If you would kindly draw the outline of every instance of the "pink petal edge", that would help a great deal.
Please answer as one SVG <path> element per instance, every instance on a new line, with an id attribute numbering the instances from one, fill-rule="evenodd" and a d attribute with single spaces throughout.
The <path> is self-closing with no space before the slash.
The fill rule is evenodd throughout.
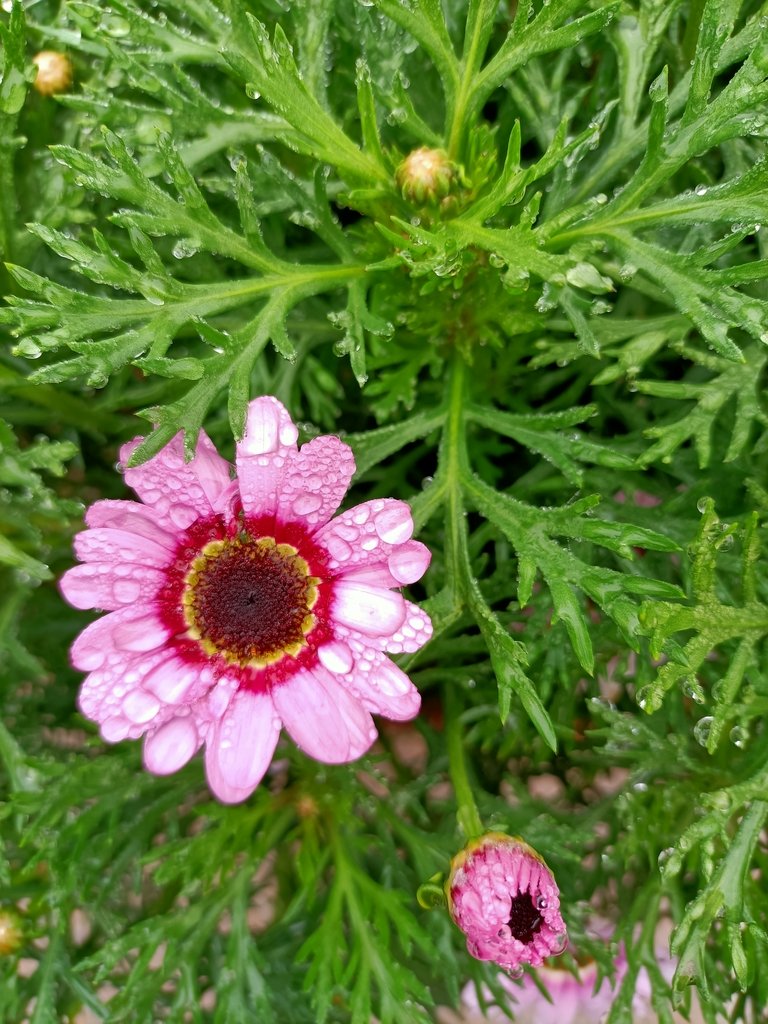
<path id="1" fill-rule="evenodd" d="M 322 436 L 313 439 L 288 459 L 281 481 L 277 507 L 277 519 L 284 521 L 301 521 L 312 531 L 325 524 L 337 510 L 346 493 L 355 470 L 355 462 L 351 449 L 336 436 Z"/>
<path id="2" fill-rule="evenodd" d="M 192 758 L 202 744 L 194 723 L 190 716 L 174 717 L 146 736 L 143 751 L 143 762 L 146 769 L 156 775 L 167 775 L 176 772 Z"/>
<path id="3" fill-rule="evenodd" d="M 293 740 L 306 754 L 324 763 L 338 764 L 355 760 L 367 751 L 377 735 L 373 721 L 360 702 L 342 687 L 320 664 L 310 670 L 301 670 L 292 677 L 273 689 L 273 698 L 276 709 Z"/>
<path id="4" fill-rule="evenodd" d="M 194 458 L 189 462 L 185 461 L 183 437 L 180 432 L 151 459 L 139 466 L 126 468 L 124 472 L 126 483 L 137 493 L 144 504 L 152 508 L 161 526 L 176 531 L 185 529 L 198 519 L 210 515 L 216 510 L 221 493 L 230 486 L 230 465 L 219 455 L 206 433 L 200 432 Z M 144 438 L 137 438 L 121 447 L 121 461 L 124 465 Z"/>
<path id="5" fill-rule="evenodd" d="M 279 737 L 280 725 L 270 696 L 245 690 L 236 692 L 223 716 L 214 726 L 207 738 L 205 760 L 208 783 L 215 796 L 224 803 L 237 803 L 246 799 L 257 786 L 270 764 Z"/>
<path id="6" fill-rule="evenodd" d="M 247 515 L 273 516 L 277 510 L 281 484 L 287 460 L 296 454 L 298 431 L 284 406 L 273 396 L 264 396 L 254 400 L 249 404 L 244 436 L 236 445 L 237 475 L 242 503 Z"/>

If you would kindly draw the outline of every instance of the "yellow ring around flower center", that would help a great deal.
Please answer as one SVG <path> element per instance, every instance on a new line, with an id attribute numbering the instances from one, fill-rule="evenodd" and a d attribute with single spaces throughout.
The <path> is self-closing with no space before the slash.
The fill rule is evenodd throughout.
<path id="1" fill-rule="evenodd" d="M 297 656 L 307 642 L 306 638 L 316 624 L 312 610 L 318 599 L 319 579 L 311 575 L 308 563 L 291 544 L 278 543 L 273 537 L 253 538 L 244 533 L 236 538 L 210 541 L 192 562 L 185 578 L 182 605 L 188 636 L 197 641 L 206 653 L 240 666 L 260 668 L 275 663 L 287 655 Z"/>

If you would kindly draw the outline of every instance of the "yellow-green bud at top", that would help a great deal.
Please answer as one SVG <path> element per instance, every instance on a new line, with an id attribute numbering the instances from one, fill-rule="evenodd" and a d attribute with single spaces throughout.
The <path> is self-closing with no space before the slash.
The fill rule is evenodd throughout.
<path id="1" fill-rule="evenodd" d="M 0 956 L 6 956 L 16 952 L 22 942 L 23 934 L 21 920 L 15 910 L 5 907 L 0 907 Z"/>
<path id="2" fill-rule="evenodd" d="M 397 184 L 404 198 L 409 202 L 421 205 L 438 201 L 448 194 L 458 176 L 458 169 L 443 150 L 422 147 L 411 152 L 400 164 L 395 175 Z"/>
<path id="3" fill-rule="evenodd" d="M 72 63 L 66 55 L 56 51 L 44 50 L 35 55 L 32 59 L 37 68 L 37 72 L 33 87 L 42 95 L 47 96 L 53 95 L 67 91 L 72 83 L 73 73 Z"/>

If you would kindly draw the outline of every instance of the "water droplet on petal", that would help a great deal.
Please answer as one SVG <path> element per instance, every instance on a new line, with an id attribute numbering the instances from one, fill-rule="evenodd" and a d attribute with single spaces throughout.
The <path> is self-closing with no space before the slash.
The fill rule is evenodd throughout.
<path id="1" fill-rule="evenodd" d="M 137 600 L 141 593 L 141 587 L 139 583 L 133 580 L 118 580 L 113 584 L 112 591 L 116 600 L 122 603 L 128 604 Z"/>
<path id="2" fill-rule="evenodd" d="M 292 503 L 292 508 L 295 514 L 301 516 L 309 515 L 319 509 L 322 504 L 322 499 L 319 495 L 310 493 L 304 493 L 297 496 Z"/>
<path id="3" fill-rule="evenodd" d="M 346 644 L 339 642 L 335 642 L 324 646 L 318 650 L 318 657 L 322 664 L 330 671 L 340 674 L 347 674 L 351 669 L 353 665 L 353 656 L 351 650 Z"/>
<path id="4" fill-rule="evenodd" d="M 568 940 L 565 932 L 557 934 L 553 939 L 551 945 L 552 955 L 560 955 L 566 949 Z"/>
<path id="5" fill-rule="evenodd" d="M 393 507 L 387 508 L 376 514 L 374 521 L 376 532 L 383 541 L 394 544 L 401 543 L 409 539 L 413 531 L 413 524 L 409 508 L 399 504 Z"/>
<path id="6" fill-rule="evenodd" d="M 143 724 L 151 720 L 160 709 L 160 705 L 156 698 L 142 690 L 138 689 L 131 692 L 124 701 L 122 709 L 127 718 L 136 724 Z"/>
<path id="7" fill-rule="evenodd" d="M 169 516 L 174 525 L 181 530 L 188 528 L 198 517 L 196 512 L 186 506 L 178 505 L 174 505 L 169 512 Z"/>
<path id="8" fill-rule="evenodd" d="M 332 534 L 325 542 L 325 546 L 330 555 L 338 562 L 343 562 L 349 559 L 352 553 L 351 547 L 341 538 Z"/>
<path id="9" fill-rule="evenodd" d="M 284 446 L 288 446 L 292 445 L 297 441 L 298 435 L 298 428 L 291 422 L 286 423 L 282 423 L 279 429 L 279 435 L 280 443 Z"/>

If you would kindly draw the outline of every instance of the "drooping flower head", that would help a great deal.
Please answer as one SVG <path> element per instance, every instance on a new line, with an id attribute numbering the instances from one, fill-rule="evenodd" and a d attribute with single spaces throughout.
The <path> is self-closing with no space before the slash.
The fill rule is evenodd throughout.
<path id="1" fill-rule="evenodd" d="M 497 832 L 490 832 L 472 841 L 452 860 L 450 873 L 445 887 L 450 915 L 465 934 L 469 953 L 477 959 L 494 962 L 515 976 L 521 973 L 523 965 L 540 966 L 547 957 L 562 953 L 567 943 L 566 929 L 560 913 L 559 891 L 553 876 L 539 855 L 524 841 Z"/>
<path id="2" fill-rule="evenodd" d="M 235 803 L 248 798 L 269 766 L 282 725 L 306 754 L 326 763 L 343 763 L 363 755 L 377 735 L 370 712 L 400 721 L 413 718 L 421 706 L 417 689 L 386 655 L 418 650 L 432 635 L 429 617 L 402 597 L 398 588 L 421 578 L 431 558 L 425 546 L 411 539 L 413 524 L 408 505 L 393 499 L 372 499 L 331 520 L 346 491 L 355 467 L 351 449 L 335 436 L 321 436 L 297 449 L 297 429 L 279 400 L 265 396 L 250 403 L 244 439 L 236 446 L 237 479 L 203 433 L 193 460 L 185 464 L 181 434 L 146 464 L 125 470 L 125 478 L 141 501 L 99 500 L 86 512 L 87 529 L 75 537 L 75 551 L 82 562 L 63 576 L 60 589 L 74 607 L 106 609 L 110 612 L 84 629 L 70 652 L 75 667 L 89 672 L 78 695 L 81 711 L 100 725 L 103 738 L 111 742 L 144 736 L 144 766 L 158 775 L 180 769 L 204 743 L 208 784 L 221 801 Z M 120 451 L 123 465 L 142 439 L 135 439 Z"/>

